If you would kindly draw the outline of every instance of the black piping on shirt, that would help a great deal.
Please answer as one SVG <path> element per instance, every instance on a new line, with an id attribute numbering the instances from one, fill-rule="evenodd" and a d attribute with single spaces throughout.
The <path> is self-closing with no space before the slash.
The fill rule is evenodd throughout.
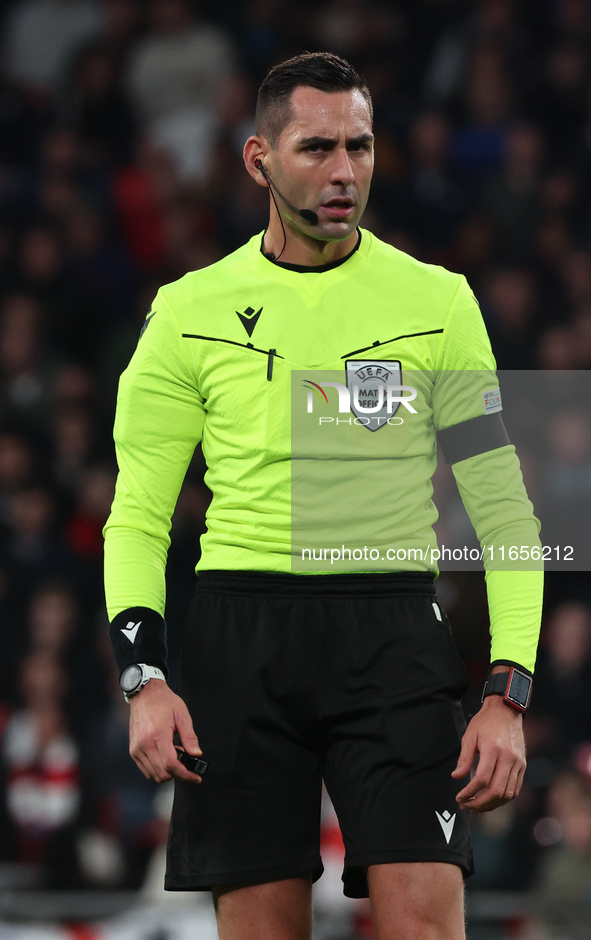
<path id="1" fill-rule="evenodd" d="M 382 342 L 376 341 L 370 346 L 352 351 L 341 357 L 341 359 L 346 359 L 352 356 L 360 353 L 369 351 L 377 347 L 390 344 L 399 340 L 421 336 L 443 333 L 444 332 L 443 328 L 435 330 L 420 332 L 398 336 L 390 340 Z"/>
<path id="2" fill-rule="evenodd" d="M 253 352 L 259 352 L 267 357 L 267 379 L 270 383 L 273 377 L 273 359 L 283 359 L 284 357 L 279 355 L 276 349 L 258 349 L 250 343 L 238 343 L 232 339 L 222 339 L 218 336 L 200 336 L 196 333 L 182 333 L 183 339 L 204 339 L 211 343 L 228 343 L 232 346 L 240 346 L 244 349 L 252 349 Z"/>
<path id="3" fill-rule="evenodd" d="M 453 464 L 469 458 L 511 444 L 501 416 L 501 412 L 487 415 L 482 415 L 450 427 L 438 432 L 438 439 L 442 447 L 446 463 Z"/>
<path id="4" fill-rule="evenodd" d="M 246 344 L 226 339 L 193 334 L 182 334 L 182 338 L 190 338 L 216 342 L 221 342 L 234 345 L 261 353 L 268 357 L 271 352 L 275 358 L 285 358 L 278 354 L 275 350 L 263 350 L 256 347 L 250 343 Z"/>
<path id="5" fill-rule="evenodd" d="M 262 354 L 267 356 L 267 377 L 268 381 L 272 381 L 273 369 L 273 362 L 274 358 L 284 358 L 277 353 L 276 349 L 263 350 L 256 347 L 251 343 L 245 344 L 225 339 L 205 336 L 194 334 L 182 334 L 182 338 L 189 338 L 215 342 L 221 342 L 245 348 Z"/>

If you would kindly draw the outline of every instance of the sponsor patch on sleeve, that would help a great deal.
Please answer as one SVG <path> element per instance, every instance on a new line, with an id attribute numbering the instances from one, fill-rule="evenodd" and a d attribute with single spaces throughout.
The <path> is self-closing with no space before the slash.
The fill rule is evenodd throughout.
<path id="1" fill-rule="evenodd" d="M 485 414 L 489 414 L 498 412 L 502 410 L 502 402 L 500 388 L 497 388 L 483 393 L 484 409 Z"/>

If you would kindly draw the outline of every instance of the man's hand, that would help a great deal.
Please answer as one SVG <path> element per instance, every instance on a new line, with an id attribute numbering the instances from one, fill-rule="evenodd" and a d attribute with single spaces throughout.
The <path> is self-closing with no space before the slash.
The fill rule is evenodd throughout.
<path id="1" fill-rule="evenodd" d="M 526 767 L 525 745 L 522 726 L 522 714 L 505 705 L 501 696 L 491 695 L 486 698 L 479 712 L 472 718 L 463 737 L 460 756 L 452 777 L 458 779 L 466 776 L 472 768 L 477 752 L 480 758 L 473 778 L 464 789 L 459 792 L 456 799 L 461 809 L 468 809 L 475 813 L 487 812 L 507 803 L 519 794 Z"/>
<path id="2" fill-rule="evenodd" d="M 179 760 L 173 741 L 173 734 L 178 731 L 184 749 L 192 756 L 198 757 L 202 754 L 187 707 L 182 699 L 176 695 L 164 681 L 152 678 L 140 691 L 130 698 L 130 754 L 144 775 L 160 783 L 170 780 L 172 776 L 185 780 L 200 783 L 202 778 L 198 775 L 190 772 Z"/>

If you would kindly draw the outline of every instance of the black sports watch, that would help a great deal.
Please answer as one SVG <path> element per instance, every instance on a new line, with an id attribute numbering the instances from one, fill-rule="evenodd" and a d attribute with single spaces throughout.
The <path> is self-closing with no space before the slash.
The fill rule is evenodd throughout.
<path id="1" fill-rule="evenodd" d="M 528 711 L 530 701 L 532 685 L 532 677 L 515 667 L 511 667 L 509 671 L 487 676 L 482 695 L 482 701 L 491 694 L 501 695 L 506 705 L 524 714 Z"/>
<path id="2" fill-rule="evenodd" d="M 126 667 L 121 674 L 119 682 L 124 695 L 125 700 L 129 703 L 130 698 L 143 688 L 151 679 L 156 678 L 165 681 L 165 675 L 159 668 L 141 663 L 143 664 L 133 664 Z"/>

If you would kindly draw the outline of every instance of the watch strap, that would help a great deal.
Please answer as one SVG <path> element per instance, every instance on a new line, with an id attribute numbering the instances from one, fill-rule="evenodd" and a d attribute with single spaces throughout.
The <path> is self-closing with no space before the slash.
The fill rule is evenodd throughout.
<path id="1" fill-rule="evenodd" d="M 482 700 L 489 695 L 494 694 L 504 695 L 507 688 L 509 676 L 510 672 L 501 672 L 487 677 L 483 691 Z"/>
<path id="2" fill-rule="evenodd" d="M 528 711 L 531 694 L 532 677 L 525 671 L 513 666 L 506 672 L 502 672 L 487 676 L 482 695 L 482 701 L 491 694 L 501 695 L 506 705 L 524 714 Z"/>
<path id="3" fill-rule="evenodd" d="M 166 678 L 163 671 L 159 668 L 148 664 L 137 664 L 141 666 L 146 681 L 149 681 L 149 679 L 156 678 L 165 681 Z"/>
<path id="4" fill-rule="evenodd" d="M 128 693 L 124 691 L 123 693 L 125 700 L 129 703 L 130 699 L 138 692 L 152 679 L 158 679 L 166 682 L 166 677 L 160 668 L 144 663 L 138 663 L 139 668 L 141 669 L 142 675 L 140 682 L 137 687 L 133 691 Z"/>

